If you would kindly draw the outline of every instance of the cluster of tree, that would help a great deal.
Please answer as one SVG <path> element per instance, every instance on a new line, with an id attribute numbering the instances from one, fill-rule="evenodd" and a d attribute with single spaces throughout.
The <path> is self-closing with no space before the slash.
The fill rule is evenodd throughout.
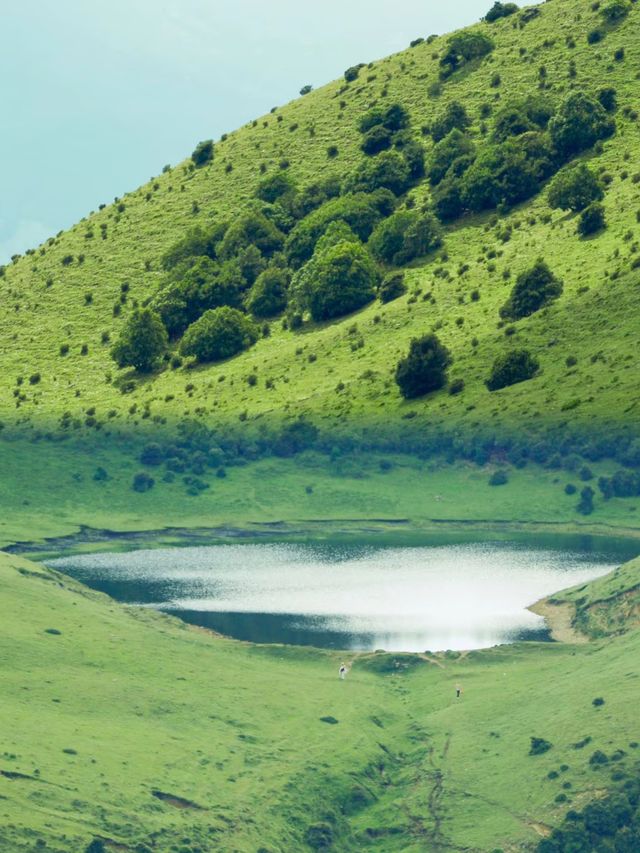
<path id="1" fill-rule="evenodd" d="M 604 498 L 607 500 L 613 497 L 640 497 L 640 472 L 622 469 L 617 471 L 610 477 L 600 477 L 598 481 L 598 486 Z"/>
<path id="2" fill-rule="evenodd" d="M 567 813 L 561 826 L 554 829 L 548 837 L 541 840 L 536 847 L 537 853 L 573 853 L 573 851 L 616 851 L 616 853 L 631 853 L 640 849 L 640 784 L 637 778 L 625 781 L 624 790 L 613 792 L 604 797 L 592 801 L 580 811 L 572 809 Z"/>
<path id="3" fill-rule="evenodd" d="M 615 132 L 615 123 L 601 102 L 583 92 L 577 91 L 569 94 L 556 111 L 546 98 L 538 95 L 525 97 L 504 107 L 497 115 L 490 140 L 478 148 L 466 133 L 470 122 L 463 105 L 452 103 L 434 123 L 431 130 L 436 143 L 427 161 L 426 170 L 433 188 L 434 209 L 442 221 L 452 221 L 466 212 L 476 212 L 504 205 L 509 206 L 526 200 L 539 191 L 543 183 L 576 155 Z M 552 203 L 560 206 L 581 204 L 587 198 L 585 205 L 598 200 L 599 188 L 595 176 L 569 170 L 558 177 L 551 196 Z M 587 177 L 585 189 L 580 190 L 580 179 Z"/>

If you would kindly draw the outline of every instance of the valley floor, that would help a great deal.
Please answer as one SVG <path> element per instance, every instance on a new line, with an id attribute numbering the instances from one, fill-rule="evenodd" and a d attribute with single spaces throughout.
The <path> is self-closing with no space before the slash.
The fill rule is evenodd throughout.
<path id="1" fill-rule="evenodd" d="M 589 763 L 596 749 L 616 758 L 615 772 L 636 768 L 639 632 L 580 645 L 527 643 L 470 653 L 353 655 L 348 679 L 338 680 L 339 653 L 279 646 L 254 646 L 213 636 L 151 611 L 126 608 L 50 570 L 13 555 L 0 556 L 0 672 L 4 694 L 0 709 L 0 849 L 20 853 L 42 848 L 59 853 L 83 853 L 93 838 L 102 839 L 107 850 L 195 853 L 206 851 L 285 851 L 310 849 L 404 851 L 531 849 L 571 807 L 578 808 L 610 786 L 613 765 Z M 531 738 L 543 738 L 552 745 L 543 755 L 529 755 Z M 624 579 L 637 578 L 637 564 L 631 564 Z"/>

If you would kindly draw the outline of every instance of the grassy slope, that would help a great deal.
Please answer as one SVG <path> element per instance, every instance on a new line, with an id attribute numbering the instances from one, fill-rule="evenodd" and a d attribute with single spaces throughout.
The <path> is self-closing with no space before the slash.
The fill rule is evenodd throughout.
<path id="1" fill-rule="evenodd" d="M 129 844 L 154 841 L 158 853 L 184 847 L 196 850 L 303 850 L 306 828 L 322 819 L 334 824 L 337 850 L 421 851 L 425 849 L 512 850 L 518 842 L 532 842 L 561 818 L 568 805 L 553 802 L 562 790 L 577 807 L 608 783 L 609 769 L 591 770 L 587 760 L 594 749 L 622 749 L 629 754 L 616 768 L 633 765 L 638 685 L 631 666 L 640 651 L 639 633 L 582 647 L 526 644 L 419 663 L 409 670 L 396 669 L 390 656 L 357 656 L 346 684 L 336 679 L 337 653 L 253 646 L 215 638 L 150 612 L 125 609 L 69 580 L 18 558 L 1 556 L 0 576 L 3 610 L 0 667 L 2 682 L 0 771 L 34 778 L 0 778 L 0 847 L 21 853 L 43 838 L 55 853 L 80 853 L 94 835 Z M 155 789 L 198 803 L 204 810 L 178 809 L 153 797 Z M 529 736 L 545 737 L 554 747 L 544 756 L 528 757 Z M 581 751 L 571 745 L 588 735 L 593 741 Z M 568 764 L 557 780 L 547 779 L 548 772 Z M 463 684 L 463 700 L 455 701 L 454 685 Z M 319 721 L 326 714 L 339 719 L 337 726 Z M 601 695 L 606 704 L 597 710 L 590 701 Z"/>
<path id="2" fill-rule="evenodd" d="M 179 483 L 141 498 L 128 489 L 136 455 L 145 438 L 172 431 L 182 418 L 199 418 L 210 427 L 250 431 L 305 413 L 327 432 L 393 437 L 444 427 L 461 435 L 556 428 L 563 437 L 570 429 L 636 428 L 638 403 L 636 331 L 640 273 L 629 268 L 637 233 L 640 185 L 632 181 L 639 129 L 621 110 L 633 104 L 640 64 L 638 8 L 598 45 L 588 46 L 585 35 L 599 20 L 596 13 L 575 0 L 555 0 L 540 7 L 541 16 L 519 30 L 509 18 L 490 27 L 497 49 L 486 61 L 453 77 L 435 99 L 426 93 L 437 78 L 444 38 L 377 62 L 342 93 L 342 80 L 331 84 L 232 134 L 217 145 L 215 164 L 191 173 L 184 163 L 125 197 L 123 212 L 110 205 L 10 267 L 0 282 L 0 415 L 6 434 L 25 439 L 56 432 L 59 415 L 71 412 L 76 428 L 68 445 L 0 443 L 6 511 L 2 541 L 43 536 L 85 523 L 123 528 L 279 519 L 399 515 L 414 519 L 479 517 L 575 520 L 575 500 L 560 494 L 566 477 L 538 476 L 547 489 L 531 488 L 533 476 L 515 474 L 512 486 L 488 491 L 484 477 L 463 466 L 428 474 L 435 487 L 424 489 L 423 474 L 411 474 L 406 492 L 401 477 L 389 477 L 381 490 L 377 478 L 337 481 L 330 468 L 310 472 L 322 487 L 298 499 L 311 474 L 285 462 L 268 467 L 279 499 L 262 501 L 257 468 L 233 474 L 233 485 L 215 483 L 206 497 L 190 498 Z M 481 103 L 500 104 L 537 86 L 539 66 L 547 67 L 550 96 L 559 98 L 569 90 L 568 60 L 575 59 L 578 85 L 592 91 L 613 84 L 619 93 L 618 132 L 592 164 L 613 176 L 606 200 L 609 229 L 592 241 L 577 240 L 574 219 L 556 211 L 548 225 L 540 217 L 548 212 L 544 194 L 500 220 L 498 227 L 514 225 L 512 240 L 502 243 L 484 215 L 453 225 L 447 236 L 448 263 L 432 258 L 409 271 L 411 285 L 435 295 L 435 304 L 405 297 L 387 306 L 375 304 L 339 322 L 292 333 L 272 323 L 272 336 L 229 363 L 188 371 L 181 369 L 140 381 L 133 393 L 121 395 L 102 332 L 116 336 L 123 319 L 111 315 L 123 281 L 131 284 L 128 305 L 153 294 L 161 282 L 160 257 L 189 226 L 233 213 L 253 194 L 262 162 L 274 170 L 284 156 L 302 186 L 330 169 L 345 175 L 360 158 L 356 119 L 370 104 L 400 100 L 411 109 L 416 134 L 453 99 L 464 101 L 474 118 L 474 134 L 479 135 Z M 412 337 L 436 325 L 456 358 L 451 377 L 465 377 L 465 392 L 453 398 L 444 393 L 403 404 L 391 377 L 395 361 Z M 497 326 L 498 310 L 512 286 L 501 275 L 508 268 L 514 275 L 541 252 L 565 282 L 565 294 L 552 307 L 518 323 L 516 336 L 508 340 Z M 534 380 L 490 395 L 482 384 L 494 357 L 512 342 L 531 347 L 539 355 L 544 372 Z M 625 527 L 638 525 L 628 500 L 598 504 L 597 521 Z M 100 459 L 114 479 L 100 487 L 91 482 L 93 459 Z M 352 353 L 350 329 L 355 321 L 366 345 Z M 84 426 L 85 417 L 94 410 L 100 432 Z M 450 270 L 450 282 L 433 275 L 437 265 Z M 251 388 L 244 379 L 256 367 L 260 381 Z M 624 44 L 625 61 L 613 62 L 613 50 Z M 327 161 L 327 145 L 339 146 L 339 158 Z M 485 253 L 491 248 L 501 253 L 492 269 Z M 26 399 L 16 409 L 17 376 Z M 502 77 L 499 89 L 488 84 L 495 72 Z M 577 356 L 577 366 L 565 368 L 567 355 Z M 470 291 L 480 289 L 480 302 L 471 302 Z M 58 355 L 62 343 L 71 345 L 68 356 Z M 42 374 L 39 384 L 28 384 L 32 373 Z M 566 35 L 574 36 L 577 47 L 567 48 Z M 69 267 L 60 263 L 67 254 L 75 258 Z M 469 264 L 469 271 L 458 277 L 459 265 Z"/>
<path id="3" fill-rule="evenodd" d="M 476 69 L 469 68 L 444 85 L 442 96 L 431 99 L 426 92 L 437 77 L 444 38 L 374 63 L 341 95 L 339 80 L 232 134 L 218 145 L 214 165 L 191 173 L 182 164 L 125 197 L 122 214 L 113 205 L 87 218 L 41 251 L 11 266 L 2 282 L 0 412 L 4 421 L 42 429 L 66 410 L 83 420 L 86 409 L 95 406 L 99 421 L 114 411 L 110 426 L 126 430 L 147 425 L 139 419 L 143 404 L 172 423 L 195 413 L 214 425 L 248 412 L 247 429 L 257 416 L 284 417 L 306 411 L 327 428 L 337 428 L 347 415 L 351 425 L 397 426 L 401 414 L 410 408 L 432 423 L 459 424 L 462 429 L 528 428 L 537 423 L 587 425 L 629 422 L 637 415 L 636 350 L 632 317 L 637 316 L 639 272 L 630 272 L 631 247 L 637 235 L 636 209 L 640 206 L 640 186 L 620 174 L 634 171 L 633 151 L 638 146 L 639 126 L 618 113 L 618 132 L 593 164 L 613 175 L 606 203 L 609 228 L 603 235 L 586 242 L 577 239 L 574 219 L 556 211 L 548 225 L 538 218 L 547 211 L 544 194 L 500 221 L 516 228 L 510 242 L 501 244 L 494 230 L 485 231 L 489 216 L 471 218 L 453 227 L 447 237 L 451 282 L 433 276 L 434 259 L 410 271 L 411 284 L 434 293 L 437 303 L 406 304 L 408 296 L 382 308 L 375 304 L 350 319 L 297 333 L 283 332 L 275 322 L 272 336 L 232 362 L 188 372 L 166 372 L 124 397 L 104 377 L 115 372 L 100 337 L 104 330 L 115 336 L 122 321 L 111 316 L 123 281 L 131 283 L 131 297 L 140 300 L 154 293 L 161 279 L 160 256 L 190 225 L 234 212 L 253 193 L 261 162 L 274 169 L 283 156 L 291 162 L 291 173 L 303 184 L 332 169 L 344 175 L 359 159 L 356 119 L 372 103 L 400 100 L 411 109 L 416 134 L 453 98 L 464 102 L 475 119 L 474 134 L 479 134 L 479 106 L 484 102 L 499 104 L 537 87 L 539 66 L 547 67 L 550 96 L 559 98 L 569 90 L 568 61 L 576 60 L 578 85 L 593 92 L 605 84 L 617 87 L 621 109 L 633 104 L 640 58 L 637 9 L 599 45 L 587 46 L 586 35 L 599 16 L 577 0 L 556 0 L 541 7 L 541 16 L 520 31 L 509 18 L 490 27 L 497 50 Z M 538 379 L 492 395 L 482 385 L 493 359 L 508 343 L 495 321 L 512 284 L 501 278 L 505 268 L 515 273 L 542 253 L 565 282 L 565 294 L 554 307 L 519 323 L 516 341 L 539 352 L 544 372 Z M 467 389 L 458 398 L 442 395 L 404 405 L 391 381 L 391 369 L 411 337 L 442 321 L 441 335 L 457 359 L 451 375 L 464 377 Z M 27 400 L 17 411 L 12 393 L 16 377 L 41 372 L 41 384 L 26 387 Z M 356 319 L 366 345 L 352 354 L 348 329 Z M 492 272 L 483 251 L 492 247 L 503 252 Z M 243 378 L 257 366 L 259 384 L 251 389 Z M 328 165 L 326 147 L 337 144 L 341 155 Z M 613 50 L 625 45 L 625 61 L 613 62 Z M 570 353 L 579 359 L 571 371 L 563 363 Z M 488 81 L 497 71 L 503 81 L 497 90 Z M 480 288 L 481 302 L 469 301 L 470 290 Z M 71 344 L 69 356 L 58 355 L 61 343 Z M 346 382 L 347 392 L 335 396 L 337 382 Z M 577 40 L 574 50 L 565 45 L 566 34 Z M 65 255 L 75 256 L 71 267 L 60 264 Z M 474 335 L 480 340 L 475 355 L 469 341 Z M 470 270 L 458 278 L 456 269 L 464 263 Z M 100 238 L 100 225 L 107 224 L 107 240 Z M 275 381 L 274 390 L 264 390 L 267 378 Z M 569 401 L 577 406 L 568 414 L 562 407 Z M 83 342 L 89 346 L 88 356 L 79 355 Z M 86 292 L 92 293 L 93 303 L 85 306 Z M 127 412 L 135 401 L 138 413 Z"/>

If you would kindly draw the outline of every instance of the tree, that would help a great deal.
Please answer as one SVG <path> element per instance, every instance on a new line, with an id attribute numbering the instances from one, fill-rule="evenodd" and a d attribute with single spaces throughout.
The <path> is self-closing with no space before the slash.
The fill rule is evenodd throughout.
<path id="1" fill-rule="evenodd" d="M 518 5 L 514 3 L 502 3 L 497 0 L 492 7 L 487 13 L 483 19 L 489 23 L 492 23 L 501 18 L 509 16 L 519 11 Z"/>
<path id="2" fill-rule="evenodd" d="M 295 183 L 286 171 L 279 170 L 267 176 L 259 182 L 255 195 L 261 200 L 272 204 L 285 196 L 295 193 L 296 189 Z"/>
<path id="3" fill-rule="evenodd" d="M 386 263 L 402 266 L 417 257 L 424 256 L 442 244 L 442 236 L 441 227 L 431 212 L 420 212 L 416 210 L 403 210 L 396 212 L 378 224 L 368 243 L 369 249 L 378 260 Z"/>
<path id="4" fill-rule="evenodd" d="M 576 507 L 576 511 L 584 515 L 588 515 L 592 513 L 594 509 L 593 500 L 595 493 L 591 487 L 587 486 L 581 490 L 581 495 L 579 503 Z"/>
<path id="5" fill-rule="evenodd" d="M 526 96 L 510 102 L 497 113 L 494 124 L 493 137 L 494 141 L 501 142 L 512 136 L 517 136 L 529 131 L 533 131 L 545 129 L 554 113 L 554 107 L 550 99 L 538 94 Z"/>
<path id="6" fill-rule="evenodd" d="M 199 226 L 192 229 L 166 252 L 162 258 L 161 264 L 165 270 L 170 270 L 184 262 L 199 256 L 206 256 L 213 260 L 217 258 L 217 245 L 223 238 L 228 226 L 227 222 L 217 222 L 205 228 Z"/>
<path id="7" fill-rule="evenodd" d="M 494 362 L 491 373 L 486 382 L 487 387 L 489 391 L 495 391 L 533 378 L 539 370 L 539 361 L 526 349 L 516 349 L 503 354 L 497 357 Z"/>
<path id="8" fill-rule="evenodd" d="M 461 216 L 465 208 L 462 198 L 462 187 L 460 179 L 450 170 L 445 178 L 435 189 L 433 193 L 433 203 L 435 214 L 441 222 L 446 223 L 454 220 Z"/>
<path id="9" fill-rule="evenodd" d="M 563 282 L 555 277 L 543 259 L 539 258 L 533 267 L 519 274 L 510 296 L 508 300 L 500 311 L 502 317 L 514 320 L 529 316 L 559 297 L 563 290 Z"/>
<path id="10" fill-rule="evenodd" d="M 395 373 L 395 380 L 403 397 L 409 399 L 420 397 L 444 387 L 447 380 L 447 369 L 452 361 L 450 351 L 443 345 L 435 334 L 431 333 L 419 338 L 415 338 L 411 341 L 408 355 L 399 361 Z"/>
<path id="11" fill-rule="evenodd" d="M 214 156 L 214 144 L 212 140 L 205 140 L 198 143 L 191 156 L 191 158 L 196 167 L 200 167 L 212 161 Z"/>
<path id="12" fill-rule="evenodd" d="M 600 202 L 594 202 L 583 210 L 578 221 L 577 230 L 581 237 L 585 237 L 590 236 L 602 230 L 606 227 L 605 207 Z"/>
<path id="13" fill-rule="evenodd" d="M 301 308 L 310 312 L 313 320 L 317 322 L 335 318 L 352 312 L 362 307 L 374 298 L 379 279 L 377 267 L 365 247 L 358 243 L 343 241 L 315 254 L 312 259 L 295 275 L 292 287 Z"/>
<path id="14" fill-rule="evenodd" d="M 248 295 L 246 301 L 247 310 L 257 318 L 269 318 L 278 315 L 286 308 L 287 302 L 289 279 L 289 275 L 286 270 L 275 267 L 270 267 L 260 274 Z"/>
<path id="15" fill-rule="evenodd" d="M 126 323 L 121 332 L 118 340 L 112 348 L 111 353 L 112 357 L 121 368 L 130 366 L 141 372 L 149 372 L 155 367 L 168 346 L 168 337 L 167 332 L 158 314 L 149 307 L 135 310 Z"/>
<path id="16" fill-rule="evenodd" d="M 471 126 L 471 121 L 464 106 L 457 101 L 453 101 L 448 104 L 443 113 L 438 116 L 434 121 L 431 127 L 431 134 L 434 142 L 438 142 L 446 137 L 455 129 L 464 132 Z"/>
<path id="17" fill-rule="evenodd" d="M 632 8 L 632 4 L 627 0 L 611 0 L 601 8 L 601 14 L 606 23 L 613 24 L 619 22 L 627 16 Z"/>
<path id="18" fill-rule="evenodd" d="M 411 177 L 409 165 L 401 153 L 395 150 L 383 152 L 374 157 L 363 159 L 345 183 L 345 191 L 350 192 L 361 192 L 370 193 L 378 189 L 387 189 L 397 196 L 403 194 L 411 186 Z"/>
<path id="19" fill-rule="evenodd" d="M 603 184 L 595 173 L 584 163 L 579 163 L 561 170 L 549 185 L 548 196 L 549 205 L 553 208 L 559 208 L 564 210 L 581 211 L 591 203 L 595 201 L 600 201 L 604 196 Z"/>
<path id="20" fill-rule="evenodd" d="M 615 132 L 615 122 L 610 119 L 602 105 L 595 99 L 583 92 L 577 91 L 569 94 L 549 123 L 549 132 L 551 140 L 559 154 L 565 160 L 576 154 L 593 146 L 596 141 L 607 138 Z"/>
<path id="21" fill-rule="evenodd" d="M 361 147 L 363 152 L 367 155 L 372 156 L 390 148 L 392 144 L 392 134 L 388 129 L 381 125 L 376 125 L 367 132 L 364 136 Z"/>
<path id="22" fill-rule="evenodd" d="M 381 303 L 386 304 L 402 296 L 407 290 L 404 280 L 404 273 L 400 272 L 394 272 L 386 275 L 379 287 L 378 294 Z"/>
<path id="23" fill-rule="evenodd" d="M 440 75 L 444 80 L 467 62 L 481 58 L 491 52 L 494 48 L 494 42 L 487 34 L 477 31 L 465 31 L 456 34 L 449 39 L 446 52 L 440 60 Z"/>
<path id="24" fill-rule="evenodd" d="M 366 133 L 374 127 L 380 125 L 392 133 L 396 132 L 409 126 L 410 122 L 410 117 L 403 105 L 395 103 L 386 108 L 377 107 L 365 113 L 360 120 L 358 126 L 361 133 Z"/>
<path id="25" fill-rule="evenodd" d="M 466 169 L 472 163 L 475 155 L 475 147 L 472 141 L 460 130 L 455 128 L 443 138 L 438 141 L 432 150 L 427 165 L 427 173 L 432 185 L 437 186 L 445 177 L 450 168 L 458 161 L 465 157 L 466 161 Z M 461 173 L 466 170 L 462 168 Z"/>
<path id="26" fill-rule="evenodd" d="M 241 251 L 251 245 L 256 246 L 263 255 L 269 256 L 283 247 L 284 241 L 284 234 L 260 210 L 249 210 L 232 222 L 227 231 L 223 240 L 219 246 L 218 253 L 222 259 L 229 259 L 234 257 Z"/>
<path id="27" fill-rule="evenodd" d="M 199 362 L 217 361 L 231 357 L 253 345 L 258 340 L 259 334 L 257 326 L 239 310 L 227 306 L 207 311 L 187 329 L 181 344 L 181 353 L 186 356 L 195 356 Z"/>

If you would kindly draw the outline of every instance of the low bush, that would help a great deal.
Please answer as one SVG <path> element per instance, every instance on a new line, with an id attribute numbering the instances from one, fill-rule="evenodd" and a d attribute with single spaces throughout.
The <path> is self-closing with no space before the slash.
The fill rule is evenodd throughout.
<path id="1" fill-rule="evenodd" d="M 474 31 L 463 31 L 455 34 L 448 41 L 446 50 L 440 61 L 440 75 L 442 79 L 446 79 L 465 64 L 470 61 L 484 57 L 494 49 L 494 42 L 489 36 L 479 30 Z"/>
<path id="2" fill-rule="evenodd" d="M 400 272 L 394 272 L 385 276 L 378 290 L 378 296 L 383 305 L 396 299 L 405 294 L 407 289 L 404 279 L 404 273 Z"/>
<path id="3" fill-rule="evenodd" d="M 205 140 L 198 143 L 191 156 L 192 161 L 196 167 L 201 167 L 212 161 L 214 156 L 214 144 L 212 140 Z"/>
<path id="4" fill-rule="evenodd" d="M 600 201 L 604 196 L 604 187 L 597 175 L 584 163 L 580 163 L 567 167 L 559 172 L 550 184 L 548 192 L 548 200 L 550 207 L 576 212 L 584 210 L 592 202 Z"/>
<path id="5" fill-rule="evenodd" d="M 487 387 L 489 391 L 494 391 L 532 379 L 539 371 L 539 361 L 527 349 L 515 349 L 498 356 L 494 361 L 490 375 L 486 382 Z"/>
<path id="6" fill-rule="evenodd" d="M 414 259 L 425 255 L 442 245 L 442 234 L 440 226 L 435 217 L 428 211 L 420 213 L 416 210 L 403 210 L 395 213 L 377 225 L 370 239 L 368 245 L 372 253 L 379 261 L 400 266 L 407 264 Z"/>
<path id="7" fill-rule="evenodd" d="M 563 282 L 554 275 L 541 257 L 536 262 L 532 268 L 519 274 L 515 284 L 508 300 L 500 310 L 500 315 L 506 319 L 516 320 L 529 316 L 556 299 L 563 293 Z"/>
<path id="8" fill-rule="evenodd" d="M 155 479 L 145 472 L 138 472 L 134 477 L 132 483 L 132 489 L 139 493 L 145 493 L 152 489 L 155 484 Z"/>
<path id="9" fill-rule="evenodd" d="M 540 755 L 546 753 L 552 748 L 552 744 L 544 738 L 534 737 L 530 737 L 530 744 L 529 755 Z"/>
<path id="10" fill-rule="evenodd" d="M 471 126 L 471 120 L 464 106 L 460 103 L 456 101 L 451 101 L 444 110 L 434 121 L 430 128 L 430 132 L 434 142 L 439 142 L 447 136 L 455 129 L 464 132 Z"/>
<path id="11" fill-rule="evenodd" d="M 270 318 L 276 316 L 285 310 L 287 303 L 289 280 L 289 274 L 285 269 L 270 267 L 259 275 L 248 295 L 246 301 L 247 310 L 257 318 Z"/>
<path id="12" fill-rule="evenodd" d="M 484 17 L 485 22 L 492 23 L 500 18 L 507 17 L 519 11 L 519 6 L 515 3 L 503 3 L 497 0 Z"/>
<path id="13" fill-rule="evenodd" d="M 193 356 L 201 362 L 219 361 L 233 356 L 255 344 L 259 337 L 259 330 L 253 322 L 238 310 L 227 306 L 207 311 L 187 329 L 181 344 L 181 353 L 186 356 Z"/>
<path id="14" fill-rule="evenodd" d="M 417 398 L 445 387 L 447 380 L 447 369 L 453 360 L 448 349 L 443 345 L 435 334 L 428 334 L 418 339 L 414 338 L 411 342 L 408 355 L 399 361 L 395 373 L 395 380 L 403 397 L 407 399 Z"/>
<path id="15" fill-rule="evenodd" d="M 553 144 L 561 157 L 565 160 L 591 147 L 598 141 L 610 137 L 615 131 L 615 123 L 608 115 L 601 103 L 583 91 L 574 91 L 567 96 L 549 123 L 549 133 Z"/>
<path id="16" fill-rule="evenodd" d="M 602 231 L 606 226 L 606 216 L 604 206 L 598 202 L 594 202 L 582 211 L 577 224 L 577 231 L 580 236 L 587 237 Z"/>
<path id="17" fill-rule="evenodd" d="M 168 347 L 168 337 L 167 332 L 159 315 L 150 308 L 134 309 L 134 311 L 125 324 L 118 338 L 111 351 L 112 357 L 121 369 L 130 366 L 141 372 L 149 372 L 155 368 Z"/>
<path id="18" fill-rule="evenodd" d="M 506 470 L 496 470 L 491 476 L 489 480 L 489 486 L 499 486 L 507 484 L 509 480 L 508 473 Z"/>

